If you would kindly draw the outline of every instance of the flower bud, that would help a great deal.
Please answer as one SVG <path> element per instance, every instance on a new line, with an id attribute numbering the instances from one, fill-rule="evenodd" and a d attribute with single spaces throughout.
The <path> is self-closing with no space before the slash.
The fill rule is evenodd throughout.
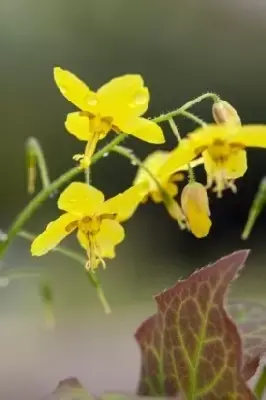
<path id="1" fill-rule="evenodd" d="M 227 123 L 235 125 L 241 125 L 241 121 L 239 116 L 235 108 L 227 102 L 220 100 L 222 101 L 215 102 L 213 105 L 212 110 L 212 114 L 214 119 L 217 124 L 223 124 Z"/>
<path id="2" fill-rule="evenodd" d="M 181 206 L 188 223 L 188 227 L 194 235 L 198 238 L 202 238 L 208 235 L 211 225 L 209 205 L 208 197 L 206 189 L 203 185 L 197 182 L 191 182 L 186 185 L 182 192 L 181 197 Z"/>

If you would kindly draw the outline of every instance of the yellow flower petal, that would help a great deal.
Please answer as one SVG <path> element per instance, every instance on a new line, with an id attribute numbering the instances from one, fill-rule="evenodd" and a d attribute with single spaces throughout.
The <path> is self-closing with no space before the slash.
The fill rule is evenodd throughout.
<path id="1" fill-rule="evenodd" d="M 65 122 L 65 126 L 68 132 L 70 133 L 82 141 L 89 141 L 91 138 L 93 134 L 90 129 L 90 121 L 88 117 L 88 116 L 81 112 L 74 112 L 68 114 Z"/>
<path id="2" fill-rule="evenodd" d="M 80 109 L 84 111 L 88 111 L 96 115 L 98 106 L 97 101 L 97 97 L 95 93 L 91 91 L 87 85 L 72 73 L 59 67 L 54 67 L 54 78 L 57 85 L 61 93 L 65 98 L 76 106 Z"/>
<path id="3" fill-rule="evenodd" d="M 246 173 L 247 169 L 247 158 L 245 150 L 240 150 L 231 154 L 226 162 L 223 163 L 222 166 L 216 164 L 212 159 L 207 151 L 203 152 L 204 166 L 206 173 L 211 176 L 215 176 L 218 171 L 218 174 L 221 168 L 224 175 L 224 178 L 229 179 L 236 179 L 242 177 Z"/>
<path id="4" fill-rule="evenodd" d="M 161 150 L 151 153 L 143 162 L 143 164 L 156 178 L 159 170 L 164 163 L 168 156 L 169 152 L 165 151 L 160 151 Z M 134 185 L 144 182 L 146 182 L 150 188 L 151 189 L 157 189 L 157 185 L 156 184 L 149 174 L 145 169 L 145 168 L 140 167 L 137 172 L 136 176 L 133 182 Z"/>
<path id="5" fill-rule="evenodd" d="M 92 186 L 85 183 L 77 182 L 73 182 L 62 192 L 58 200 L 58 208 L 65 211 L 69 212 L 75 215 L 80 218 L 83 216 L 90 216 L 100 210 L 103 204 L 104 200 L 104 196 L 102 192 Z"/>
<path id="6" fill-rule="evenodd" d="M 77 233 L 77 237 L 78 241 L 82 248 L 83 248 L 87 251 L 89 246 L 89 242 L 88 238 L 85 234 L 81 229 L 78 229 Z"/>
<path id="7" fill-rule="evenodd" d="M 147 193 L 147 189 L 146 184 L 139 184 L 129 188 L 129 189 L 122 193 L 121 193 L 114 197 L 107 200 L 104 204 L 101 211 L 102 214 L 109 214 L 113 213 L 117 215 L 117 219 L 120 221 L 124 221 L 130 218 L 136 210 L 138 206 L 143 199 Z"/>
<path id="8" fill-rule="evenodd" d="M 159 125 L 150 120 L 143 118 L 139 117 L 134 119 L 125 121 L 124 123 L 120 124 L 119 128 L 124 132 L 132 135 L 140 139 L 149 143 L 158 144 L 164 143 L 165 141 L 164 135 L 162 130 Z"/>
<path id="9" fill-rule="evenodd" d="M 246 146 L 247 147 L 255 147 L 266 148 L 266 125 L 243 125 L 234 135 L 230 140 L 230 142 L 242 144 Z"/>
<path id="10" fill-rule="evenodd" d="M 119 122 L 144 114 L 148 108 L 149 98 L 149 94 L 148 89 L 144 87 L 144 83 L 142 77 L 139 75 L 124 75 L 111 80 L 100 88 L 97 92 L 101 113 L 104 116 L 114 117 L 114 125 L 119 125 Z"/>
<path id="11" fill-rule="evenodd" d="M 187 217 L 190 229 L 193 234 L 198 238 L 202 238 L 207 236 L 210 230 L 212 224 L 210 219 L 208 215 L 203 212 L 198 210 L 198 208 L 191 205 L 189 208 L 189 213 Z"/>
<path id="12" fill-rule="evenodd" d="M 182 169 L 184 169 L 184 165 L 188 164 L 187 163 L 192 161 L 195 156 L 194 150 L 189 140 L 181 140 L 180 144 L 177 146 L 178 147 L 171 152 L 170 152 L 169 156 L 167 160 L 160 169 L 159 174 L 162 179 L 166 179 L 173 174 L 178 171 Z"/>
<path id="13" fill-rule="evenodd" d="M 112 251 L 115 245 L 116 245 L 123 241 L 125 234 L 123 227 L 118 222 L 114 220 L 109 220 L 107 219 L 102 221 L 100 229 L 98 233 L 94 236 L 95 242 L 97 246 L 98 251 L 101 258 L 108 257 L 110 253 L 115 254 Z"/>
<path id="14" fill-rule="evenodd" d="M 76 229 L 77 225 L 76 221 L 76 217 L 67 213 L 62 215 L 54 221 L 48 224 L 44 232 L 37 236 L 33 242 L 31 246 L 31 252 L 33 256 L 41 256 L 45 254 L 55 247 L 68 235 L 74 230 Z"/>
<path id="15" fill-rule="evenodd" d="M 207 236 L 209 232 L 211 225 L 211 221 L 209 217 L 210 214 L 208 197 L 207 192 L 204 186 L 198 182 L 194 182 L 186 185 L 182 192 L 181 197 L 181 203 L 182 209 L 188 221 L 189 227 L 191 231 L 197 238 L 201 238 Z"/>

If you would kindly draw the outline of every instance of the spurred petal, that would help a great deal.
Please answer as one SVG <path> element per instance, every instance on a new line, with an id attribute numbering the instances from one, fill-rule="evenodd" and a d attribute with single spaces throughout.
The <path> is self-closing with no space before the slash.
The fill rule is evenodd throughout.
<path id="1" fill-rule="evenodd" d="M 101 258 L 106 258 L 104 257 L 113 258 L 112 255 L 115 255 L 114 250 L 114 246 L 122 242 L 125 236 L 124 230 L 122 226 L 118 222 L 114 220 L 109 220 L 107 219 L 102 221 L 100 229 L 98 233 L 94 236 L 95 242 L 97 245 L 98 251 Z"/>
<path id="2" fill-rule="evenodd" d="M 243 125 L 237 132 L 230 140 L 230 142 L 232 142 L 242 144 L 247 147 L 257 147 L 266 148 L 266 125 Z"/>
<path id="3" fill-rule="evenodd" d="M 114 197 L 107 200 L 104 204 L 101 211 L 102 214 L 116 214 L 118 221 L 124 221 L 130 218 L 136 210 L 138 206 L 143 199 L 147 193 L 147 188 L 145 182 L 144 184 L 140 183 L 131 187 L 127 190 L 125 192 L 121 193 Z"/>
<path id="4" fill-rule="evenodd" d="M 79 112 L 68 113 L 65 123 L 65 126 L 68 132 L 77 137 L 79 140 L 86 141 L 90 140 L 91 136 L 92 136 L 93 132 L 90 131 L 90 122 L 89 118 L 85 113 Z"/>
<path id="5" fill-rule="evenodd" d="M 165 141 L 164 135 L 162 130 L 159 125 L 150 120 L 143 118 L 139 117 L 131 120 L 125 121 L 124 123 L 120 124 L 119 128 L 124 132 L 132 135 L 140 139 L 149 143 L 158 144 L 164 143 Z"/>
<path id="6" fill-rule="evenodd" d="M 85 183 L 79 182 L 73 182 L 63 191 L 58 200 L 58 208 L 71 213 L 75 215 L 79 218 L 85 215 L 88 216 L 92 215 L 101 209 L 102 205 L 104 201 L 104 196 L 102 192 L 92 186 Z"/>
<path id="7" fill-rule="evenodd" d="M 148 107 L 149 99 L 149 94 L 148 90 L 144 85 L 143 78 L 139 75 L 124 75 L 111 80 L 100 88 L 97 92 L 99 103 L 100 111 L 103 116 L 113 117 L 115 126 L 121 121 L 136 117 L 145 113 Z"/>
<path id="8" fill-rule="evenodd" d="M 54 78 L 57 85 L 62 95 L 69 101 L 79 108 L 84 111 L 88 111 L 94 114 L 97 112 L 97 97 L 95 93 L 89 89 L 89 87 L 72 73 L 59 67 L 54 67 Z"/>
<path id="9" fill-rule="evenodd" d="M 44 232 L 37 236 L 33 242 L 31 246 L 31 252 L 33 256 L 40 256 L 45 254 L 55 247 L 68 235 L 74 230 L 76 229 L 77 225 L 76 221 L 76 217 L 67 213 L 62 215 L 54 221 L 48 224 Z"/>

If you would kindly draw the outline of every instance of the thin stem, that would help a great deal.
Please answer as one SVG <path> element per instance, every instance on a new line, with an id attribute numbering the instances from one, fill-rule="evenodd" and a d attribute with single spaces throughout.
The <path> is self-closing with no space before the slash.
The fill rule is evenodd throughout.
<path id="1" fill-rule="evenodd" d="M 204 94 L 190 101 L 189 101 L 179 108 L 170 112 L 157 117 L 152 120 L 157 123 L 167 121 L 171 118 L 173 118 L 178 115 L 182 114 L 182 113 L 196 104 L 206 99 L 211 98 L 214 102 L 218 102 L 220 99 L 218 95 L 214 93 L 208 92 Z"/>
<path id="2" fill-rule="evenodd" d="M 264 177 L 261 181 L 259 188 L 255 197 L 252 203 L 249 213 L 247 221 L 242 233 L 241 238 L 244 240 L 248 239 L 249 236 L 254 226 L 257 219 L 264 207 L 266 203 L 266 177 Z"/>
<path id="3" fill-rule="evenodd" d="M 8 231 L 6 240 L 0 244 L 0 256 L 3 256 L 8 247 L 15 237 L 17 233 L 21 230 L 24 225 L 30 218 L 33 214 L 41 205 L 51 194 L 80 173 L 84 171 L 80 166 L 76 166 L 63 174 L 49 185 L 48 187 L 41 190 L 28 204 L 16 218 Z M 91 164 L 96 163 L 104 154 L 109 152 L 117 145 L 123 140 L 125 139 L 126 135 L 122 133 L 114 138 L 113 140 L 101 149 L 93 156 L 91 160 Z"/>
<path id="4" fill-rule="evenodd" d="M 40 175 L 43 188 L 47 188 L 50 184 L 50 180 L 46 163 L 43 151 L 38 140 L 33 137 L 29 137 L 26 142 L 26 152 L 28 171 L 28 193 L 33 194 L 35 190 L 36 170 L 36 165 L 37 163 L 40 173 Z"/>
<path id="5" fill-rule="evenodd" d="M 106 314 L 110 314 L 111 313 L 111 309 L 106 298 L 102 287 L 100 282 L 97 278 L 95 272 L 90 271 L 86 271 L 86 273 L 91 283 L 94 287 L 96 290 L 99 299 L 102 304 L 103 307 Z M 52 251 L 62 254 L 62 255 L 71 259 L 77 262 L 83 266 L 83 268 L 87 261 L 86 258 L 77 253 L 62 246 L 56 246 Z M 20 231 L 17 235 L 22 238 L 27 240 L 30 241 L 34 240 L 36 236 L 33 234 L 26 231 Z"/>
<path id="6" fill-rule="evenodd" d="M 123 146 L 117 146 L 112 150 L 115 152 L 129 159 L 133 165 L 136 165 L 143 169 L 147 173 L 157 186 L 159 190 L 163 193 L 165 193 L 165 191 L 157 179 L 152 173 L 133 152 L 133 151 Z"/>
<path id="7" fill-rule="evenodd" d="M 173 118 L 170 118 L 169 121 L 170 126 L 172 130 L 178 141 L 179 142 L 181 141 L 181 137 L 178 130 L 177 126 Z M 191 183 L 195 182 L 195 178 L 194 174 L 193 169 L 190 163 L 188 163 L 187 166 L 188 166 L 189 182 Z"/>
<path id="8" fill-rule="evenodd" d="M 194 122 L 199 125 L 203 127 L 207 125 L 205 121 L 198 117 L 194 114 L 184 110 L 180 114 L 188 119 L 192 120 Z"/>

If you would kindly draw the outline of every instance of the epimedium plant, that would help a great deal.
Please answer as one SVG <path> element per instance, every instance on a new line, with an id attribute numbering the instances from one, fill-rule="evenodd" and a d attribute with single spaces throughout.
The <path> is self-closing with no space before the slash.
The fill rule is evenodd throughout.
<path id="1" fill-rule="evenodd" d="M 214 93 L 206 93 L 174 110 L 154 118 L 145 118 L 150 98 L 149 91 L 140 75 L 124 75 L 113 79 L 94 91 L 69 71 L 56 67 L 54 71 L 54 80 L 61 94 L 79 110 L 67 114 L 64 126 L 69 133 L 85 143 L 84 152 L 73 157 L 77 164 L 54 181 L 50 181 L 44 155 L 37 138 L 29 138 L 26 145 L 28 168 L 28 192 L 34 195 L 38 166 L 43 187 L 18 216 L 2 239 L 0 253 L 1 258 L 17 235 L 31 241 L 31 252 L 33 256 L 41 256 L 52 250 L 56 251 L 82 264 L 94 287 L 106 313 L 111 311 L 96 273 L 98 266 L 106 266 L 106 260 L 116 256 L 116 246 L 124 240 L 125 232 L 122 223 L 132 217 L 138 207 L 150 198 L 156 203 L 163 203 L 168 213 L 177 223 L 180 229 L 188 229 L 197 239 L 208 236 L 212 223 L 207 190 L 212 188 L 220 199 L 224 190 L 237 191 L 236 180 L 244 175 L 247 169 L 246 147 L 266 148 L 266 125 L 243 125 L 237 112 L 232 106 Z M 184 281 L 180 281 L 172 288 L 156 296 L 158 311 L 139 328 L 136 334 L 142 353 L 142 370 L 138 395 L 157 396 L 180 396 L 185 399 L 250 399 L 255 398 L 246 381 L 255 373 L 265 346 L 263 334 L 254 336 L 254 321 L 236 326 L 226 310 L 223 303 L 227 286 L 239 271 L 248 253 L 242 251 L 220 260 L 213 265 L 200 270 Z M 106 200 L 104 193 L 92 184 L 90 171 L 99 160 L 111 151 L 125 157 L 138 168 L 135 179 L 126 191 Z M 36 237 L 23 229 L 25 225 L 46 199 L 66 186 L 58 196 L 57 205 L 61 213 L 57 219 L 49 223 L 43 232 Z M 165 138 L 161 124 L 167 122 L 177 140 L 175 148 L 169 151 L 158 149 L 149 154 L 142 162 L 132 150 L 122 145 L 128 134 L 154 145 L 164 144 Z M 264 204 L 265 194 L 265 181 L 263 180 L 250 212 L 242 237 L 247 238 Z M 190 111 L 191 106 L 207 99 L 212 101 L 213 123 L 207 123 Z M 180 116 L 191 120 L 199 127 L 184 137 L 181 136 L 174 119 Z M 75 232 L 84 256 L 59 245 L 64 238 Z M 45 282 L 40 287 L 44 302 L 49 310 L 53 298 L 50 286 Z M 207 185 L 196 180 L 194 170 L 200 165 L 204 166 L 207 178 Z M 98 146 L 102 139 L 108 139 L 112 131 L 116 136 L 98 150 Z M 179 196 L 179 181 L 188 180 Z M 79 174 L 83 174 L 84 181 L 73 181 Z M 230 312 L 234 312 L 236 306 L 231 305 Z"/>

